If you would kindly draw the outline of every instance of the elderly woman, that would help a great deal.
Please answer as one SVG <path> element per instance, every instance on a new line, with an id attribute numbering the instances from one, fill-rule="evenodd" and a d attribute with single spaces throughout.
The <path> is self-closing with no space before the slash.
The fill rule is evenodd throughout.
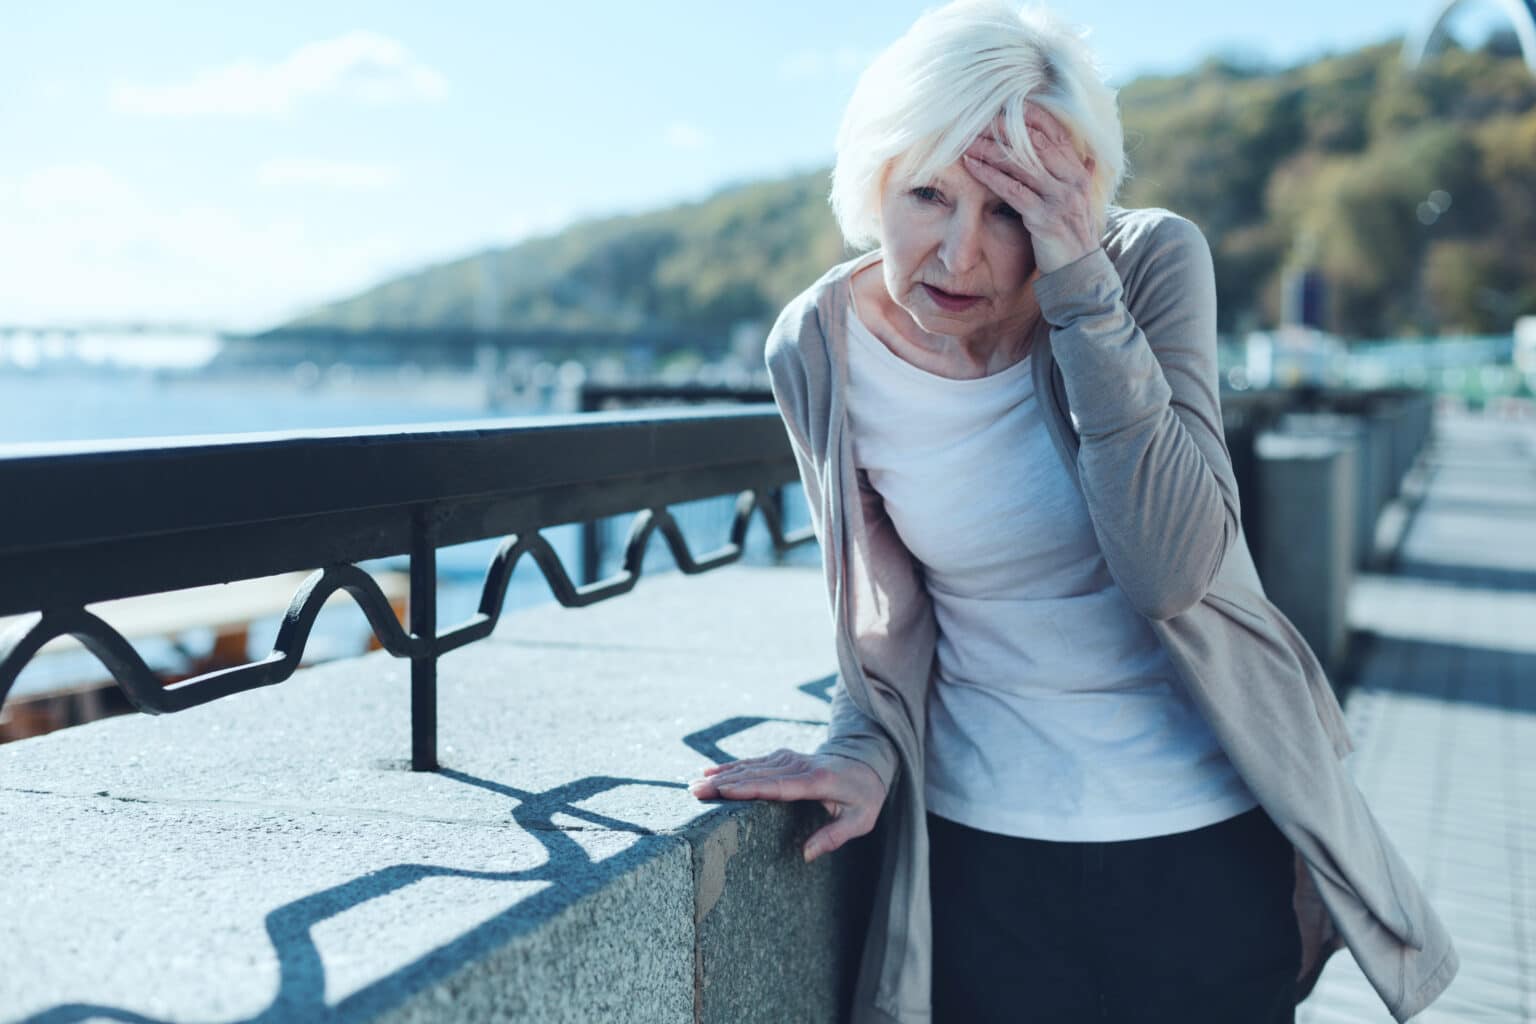
<path id="1" fill-rule="evenodd" d="M 1243 536 L 1218 399 L 1213 266 L 1202 232 L 1174 212 L 1111 205 L 1126 166 L 1115 101 L 1079 37 L 1043 10 L 978 0 L 926 13 L 861 76 L 839 134 L 831 203 L 848 242 L 879 247 L 834 268 L 784 310 L 769 339 L 767 361 L 823 550 L 840 669 L 827 740 L 811 755 L 786 750 L 713 767 L 691 785 L 699 799 L 817 800 L 832 817 L 804 846 L 807 862 L 881 826 L 879 888 L 860 964 L 856 1021 L 1289 1022 L 1331 953 L 1346 944 L 1397 1020 L 1416 1014 L 1448 984 L 1459 963 L 1447 933 L 1340 762 L 1352 748 L 1331 686 L 1298 632 L 1266 599 Z"/>

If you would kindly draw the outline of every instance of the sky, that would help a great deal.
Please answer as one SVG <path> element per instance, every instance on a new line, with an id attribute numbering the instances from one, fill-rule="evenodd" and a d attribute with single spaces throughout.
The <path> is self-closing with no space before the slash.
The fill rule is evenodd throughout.
<path id="1" fill-rule="evenodd" d="M 0 324 L 175 322 L 239 329 L 266 327 L 399 273 L 555 229 L 583 217 L 647 209 L 702 197 L 727 184 L 830 165 L 840 114 L 862 67 L 934 3 L 909 0 L 779 0 L 773 4 L 663 0 L 571 3 L 266 0 L 259 4 L 57 2 L 13 5 L 0 33 Z M 1436 13 L 1435 0 L 1292 0 L 1282 11 L 1231 0 L 1175 0 L 1156 8 L 1120 0 L 1078 0 L 1052 9 L 1084 28 L 1112 86 L 1146 73 L 1180 72 L 1212 53 L 1241 53 L 1286 65 L 1413 32 Z"/>

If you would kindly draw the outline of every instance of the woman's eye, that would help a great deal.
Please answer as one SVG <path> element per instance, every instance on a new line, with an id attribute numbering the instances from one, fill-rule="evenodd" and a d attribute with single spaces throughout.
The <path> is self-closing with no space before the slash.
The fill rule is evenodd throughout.
<path id="1" fill-rule="evenodd" d="M 922 201 L 936 201 L 940 198 L 940 194 L 936 188 L 929 186 L 922 186 L 911 189 L 911 195 Z"/>
<path id="2" fill-rule="evenodd" d="M 1014 208 L 1009 205 L 1004 204 L 997 207 L 996 211 L 999 216 L 1005 219 L 1013 221 L 1021 221 L 1021 215 Z"/>

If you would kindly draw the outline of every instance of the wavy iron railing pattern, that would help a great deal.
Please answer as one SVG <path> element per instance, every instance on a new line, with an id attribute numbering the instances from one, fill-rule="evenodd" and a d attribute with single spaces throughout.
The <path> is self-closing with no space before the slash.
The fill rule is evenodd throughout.
<path id="1" fill-rule="evenodd" d="M 763 501 L 757 489 L 739 492 L 727 543 L 696 557 L 666 506 L 641 510 L 633 518 L 620 570 L 604 580 L 577 586 L 554 549 L 538 530 L 504 538 L 487 571 L 477 612 L 470 619 L 438 633 L 434 627 L 409 631 L 400 624 L 376 581 L 355 564 L 334 564 L 315 571 L 297 589 L 285 613 L 271 653 L 256 662 L 212 671 L 166 686 L 122 634 L 83 607 L 45 610 L 11 628 L 0 640 L 0 707 L 24 667 L 45 644 L 57 637 L 71 635 L 98 658 L 136 709 L 149 714 L 174 713 L 247 690 L 283 683 L 297 671 L 315 620 L 328 597 L 342 589 L 354 599 L 386 652 L 421 664 L 433 682 L 429 696 L 435 700 L 435 665 L 437 657 L 492 634 L 499 620 L 512 573 L 524 555 L 531 556 L 560 605 L 580 608 L 630 592 L 639 581 L 649 540 L 659 530 L 681 572 L 696 575 L 740 560 L 753 513 L 761 512 L 776 553 L 815 540 L 809 526 L 787 534 L 773 501 Z M 435 766 L 435 709 L 413 715 L 413 766 L 422 771 Z M 412 556 L 412 605 L 421 594 L 435 608 L 434 558 L 429 548 L 425 559 Z M 432 623 L 435 615 L 420 616 L 413 607 L 412 619 Z"/>

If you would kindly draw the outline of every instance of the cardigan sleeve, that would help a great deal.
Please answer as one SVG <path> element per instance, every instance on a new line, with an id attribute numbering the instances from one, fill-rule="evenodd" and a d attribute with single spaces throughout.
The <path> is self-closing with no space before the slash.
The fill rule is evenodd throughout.
<path id="1" fill-rule="evenodd" d="M 1208 244 L 1196 224 L 1171 214 L 1148 232 L 1141 257 L 1126 274 L 1135 287 L 1132 296 L 1103 247 L 1037 279 L 1034 292 L 1051 330 L 1051 353 L 1060 366 L 1079 437 L 1077 467 L 1084 497 L 1109 571 L 1135 607 L 1147 617 L 1167 620 L 1201 600 L 1240 533 L 1239 498 L 1221 421 L 1216 343 L 1216 303 L 1213 264 Z"/>
<path id="2" fill-rule="evenodd" d="M 813 457 L 805 424 L 800 423 L 798 410 L 807 410 L 805 369 L 790 341 L 776 329 L 770 339 L 765 356 L 769 371 L 770 385 L 793 450 L 813 529 L 825 559 L 827 550 L 820 469 Z M 850 697 L 840 671 L 833 687 L 827 737 L 812 753 L 841 756 L 864 763 L 878 775 L 888 795 L 894 791 L 894 781 L 899 771 L 899 759 L 895 746 L 877 720 L 864 712 Z"/>
<path id="3" fill-rule="evenodd" d="M 893 793 L 894 782 L 899 770 L 899 760 L 894 746 L 877 722 L 860 710 L 849 696 L 843 680 L 840 674 L 833 688 L 828 735 L 813 753 L 837 755 L 861 762 L 872 769 L 880 779 L 887 794 Z"/>

